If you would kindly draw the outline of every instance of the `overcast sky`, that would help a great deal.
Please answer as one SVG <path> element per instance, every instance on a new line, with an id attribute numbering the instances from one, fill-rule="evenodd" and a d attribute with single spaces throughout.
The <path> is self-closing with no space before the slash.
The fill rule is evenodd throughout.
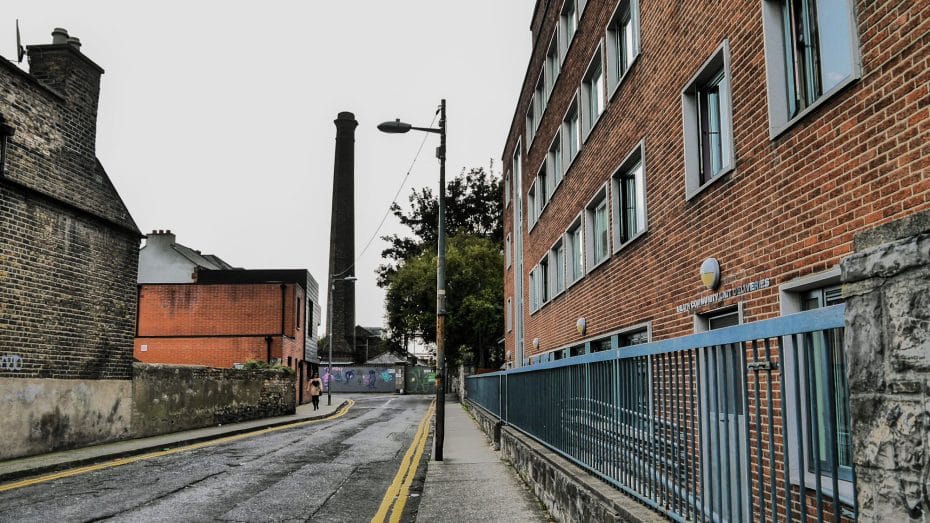
<path id="1" fill-rule="evenodd" d="M 448 172 L 451 177 L 465 167 L 486 166 L 493 157 L 498 175 L 501 154 L 531 46 L 529 26 L 534 0 L 405 0 L 220 2 L 160 0 L 156 2 L 32 0 L 5 4 L 0 29 L 0 55 L 15 61 L 15 19 L 19 17 L 24 45 L 50 43 L 53 27 L 63 27 L 83 42 L 82 51 L 103 68 L 96 152 L 142 231 L 172 229 L 178 242 L 246 268 L 308 268 L 320 284 L 322 300 L 326 289 L 335 128 L 332 121 L 340 111 L 352 111 L 359 122 L 356 137 L 356 253 L 375 231 L 419 146 L 422 134 L 388 135 L 377 132 L 376 123 L 398 117 L 415 125 L 428 126 L 441 97 L 448 101 Z M 384 243 L 378 239 L 357 262 L 357 321 L 365 325 L 383 325 L 383 292 L 376 287 L 374 274 Z M 410 187 L 436 186 L 439 168 L 433 153 L 439 138 L 431 135 L 398 201 L 405 205 Z M 391 217 L 379 235 L 402 230 Z"/>

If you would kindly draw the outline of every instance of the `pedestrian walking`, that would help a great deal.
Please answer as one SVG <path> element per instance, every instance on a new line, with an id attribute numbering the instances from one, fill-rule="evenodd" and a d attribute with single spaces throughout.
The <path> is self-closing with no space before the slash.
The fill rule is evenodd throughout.
<path id="1" fill-rule="evenodd" d="M 310 393 L 311 399 L 313 406 L 313 410 L 318 410 L 320 397 L 322 393 L 322 382 L 319 377 L 318 373 L 314 372 L 310 381 L 309 382 Z"/>

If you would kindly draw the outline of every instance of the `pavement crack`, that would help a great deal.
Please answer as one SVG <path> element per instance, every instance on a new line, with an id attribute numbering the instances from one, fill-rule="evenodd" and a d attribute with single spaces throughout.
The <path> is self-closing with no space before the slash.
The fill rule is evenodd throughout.
<path id="1" fill-rule="evenodd" d="M 92 523 L 109 519 L 151 505 L 156 502 L 214 477 L 225 473 L 225 471 L 220 471 L 201 478 L 197 480 L 161 494 L 139 505 L 134 506 L 108 514 L 94 518 L 86 520 L 86 523 Z"/>
<path id="2" fill-rule="evenodd" d="M 359 466 L 354 466 L 350 472 L 350 473 L 346 475 L 337 487 L 330 493 L 310 516 L 305 519 L 305 523 L 312 521 L 318 512 L 323 509 L 330 500 L 334 497 L 337 492 L 343 488 L 349 480 L 355 473 L 358 470 Z"/>

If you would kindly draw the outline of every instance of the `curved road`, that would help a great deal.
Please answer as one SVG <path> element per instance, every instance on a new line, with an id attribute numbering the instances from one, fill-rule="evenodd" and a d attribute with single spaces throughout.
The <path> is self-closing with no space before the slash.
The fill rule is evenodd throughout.
<path id="1" fill-rule="evenodd" d="M 431 396 L 390 396 L 355 396 L 356 404 L 341 418 L 119 466 L 0 493 L 0 521 L 311 521 L 370 521 L 375 514 L 430 403 Z"/>

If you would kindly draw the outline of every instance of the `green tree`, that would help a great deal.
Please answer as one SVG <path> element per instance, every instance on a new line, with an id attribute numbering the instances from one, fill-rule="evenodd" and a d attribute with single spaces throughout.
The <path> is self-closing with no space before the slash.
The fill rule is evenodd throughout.
<path id="1" fill-rule="evenodd" d="M 499 246 L 489 239 L 470 235 L 459 235 L 449 239 L 447 247 L 447 295 L 446 348 L 448 361 L 459 362 L 468 354 L 478 366 L 485 367 L 501 364 L 500 355 L 493 349 L 503 333 L 503 259 Z M 427 250 L 405 261 L 394 271 L 387 287 L 386 303 L 388 324 L 393 335 L 421 335 L 427 342 L 435 342 L 436 328 L 436 252 Z"/>
<path id="2" fill-rule="evenodd" d="M 473 168 L 448 181 L 446 187 L 446 231 L 449 238 L 464 234 L 485 237 L 499 245 L 503 242 L 502 207 L 502 185 L 500 179 L 490 174 L 483 168 Z M 390 244 L 388 248 L 382 251 L 382 257 L 389 261 L 378 268 L 379 286 L 386 287 L 390 276 L 402 262 L 418 255 L 426 249 L 436 249 L 438 216 L 438 199 L 432 188 L 427 187 L 412 190 L 409 198 L 410 208 L 406 212 L 395 202 L 390 209 L 401 224 L 409 228 L 413 236 L 388 235 L 381 238 Z"/>
<path id="3" fill-rule="evenodd" d="M 446 348 L 448 361 L 457 362 L 468 354 L 478 366 L 497 366 L 503 361 L 495 343 L 503 334 L 502 184 L 500 180 L 480 167 L 463 173 L 447 183 L 446 214 L 447 235 L 446 284 L 447 297 Z M 409 211 L 404 212 L 396 203 L 392 210 L 401 223 L 411 230 L 412 236 L 393 235 L 382 238 L 391 244 L 382 253 L 387 262 L 378 268 L 379 285 L 386 288 L 386 312 L 392 345 L 401 346 L 403 340 L 419 335 L 428 342 L 435 342 L 436 270 L 436 231 L 438 212 L 438 201 L 430 188 L 411 191 Z"/>

